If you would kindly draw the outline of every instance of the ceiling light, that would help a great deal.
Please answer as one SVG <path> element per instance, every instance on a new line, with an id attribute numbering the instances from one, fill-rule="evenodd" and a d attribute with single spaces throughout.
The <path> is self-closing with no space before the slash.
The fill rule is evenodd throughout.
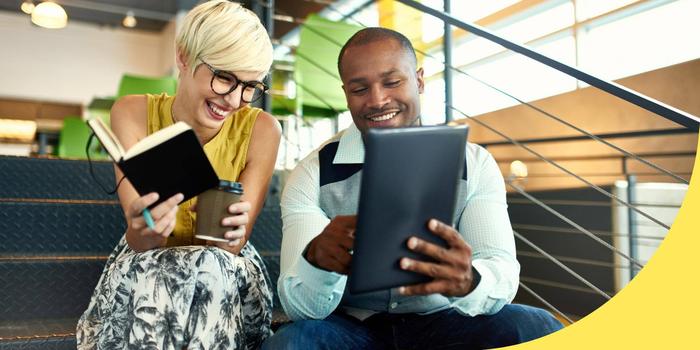
<path id="1" fill-rule="evenodd" d="M 510 165 L 510 171 L 511 175 L 519 178 L 523 178 L 528 176 L 528 172 L 527 165 L 521 161 L 518 160 L 514 160 Z"/>
<path id="2" fill-rule="evenodd" d="M 8 119 L 0 119 L 0 139 L 9 139 L 28 142 L 34 139 L 37 128 L 37 124 L 36 121 Z"/>
<path id="3" fill-rule="evenodd" d="M 24 13 L 29 14 L 31 14 L 35 6 L 31 0 L 25 0 L 21 5 L 21 9 Z"/>
<path id="4" fill-rule="evenodd" d="M 128 11 L 122 22 L 123 26 L 129 28 L 133 28 L 137 25 L 137 21 L 134 15 L 133 11 Z"/>
<path id="5" fill-rule="evenodd" d="M 64 28 L 67 24 L 67 15 L 64 9 L 59 5 L 53 2 L 46 1 L 37 5 L 33 10 L 31 14 L 31 21 L 35 24 L 41 27 L 52 29 Z"/>

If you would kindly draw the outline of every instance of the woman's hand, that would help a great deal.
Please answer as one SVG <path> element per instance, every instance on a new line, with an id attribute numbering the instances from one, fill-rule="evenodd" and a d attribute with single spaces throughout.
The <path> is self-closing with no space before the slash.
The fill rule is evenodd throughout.
<path id="1" fill-rule="evenodd" d="M 143 215 L 143 211 L 158 200 L 158 194 L 154 192 L 138 198 L 129 205 L 126 213 L 129 226 L 127 229 L 127 237 L 131 238 L 129 244 L 135 251 L 143 251 L 163 246 L 167 238 L 172 232 L 175 226 L 178 204 L 183 200 L 184 195 L 179 193 L 171 197 L 150 210 L 154 224 L 154 228 L 149 228 Z"/>
<path id="2" fill-rule="evenodd" d="M 249 221 L 248 213 L 251 208 L 250 202 L 245 201 L 241 201 L 230 205 L 229 204 L 228 211 L 231 215 L 226 217 L 221 220 L 221 225 L 227 229 L 223 237 L 230 242 L 213 242 L 209 241 L 209 245 L 215 245 L 233 254 L 238 254 L 246 242 L 246 226 Z"/>

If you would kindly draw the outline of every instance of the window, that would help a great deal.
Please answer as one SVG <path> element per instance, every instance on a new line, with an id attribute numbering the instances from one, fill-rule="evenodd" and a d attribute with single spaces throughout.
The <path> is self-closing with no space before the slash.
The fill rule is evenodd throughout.
<path id="1" fill-rule="evenodd" d="M 696 37 L 700 30 L 700 22 L 695 18 L 700 11 L 700 1 L 686 0 L 673 2 L 647 11 L 637 13 L 606 24 L 588 29 L 582 29 L 580 49 L 580 64 L 583 69 L 593 74 L 609 80 L 636 74 L 700 57 L 700 40 Z"/>
<path id="2" fill-rule="evenodd" d="M 558 71 L 524 56 L 511 53 L 507 53 L 492 61 L 464 69 L 468 74 L 510 94 L 524 101 L 530 101 L 576 89 L 576 80 Z M 471 78 L 459 73 L 455 73 L 454 95 L 453 99 L 455 104 L 464 112 L 472 116 L 518 104 L 519 102 Z M 543 44 L 535 48 L 544 55 L 572 65 L 575 61 L 573 37 L 571 35 Z"/>
<path id="3" fill-rule="evenodd" d="M 574 24 L 574 18 L 573 5 L 569 2 L 564 3 L 527 17 L 496 30 L 496 34 L 514 42 L 522 44 L 546 35 L 571 26 Z"/>
<path id="4" fill-rule="evenodd" d="M 488 26 L 488 30 L 517 43 L 524 43 L 550 57 L 581 69 L 607 80 L 617 79 L 700 57 L 700 42 L 695 36 L 700 30 L 700 23 L 693 19 L 694 14 L 700 13 L 700 1 L 690 0 L 643 1 L 625 0 L 579 0 L 573 1 L 551 0 L 513 11 Z M 468 34 L 457 39 L 452 51 L 452 65 L 526 102 L 577 89 L 576 81 L 566 75 L 475 35 Z M 471 115 L 477 115 L 519 103 L 453 70 L 455 81 L 453 90 L 455 105 Z M 425 60 L 427 77 L 440 74 L 437 64 L 430 64 Z M 492 4 L 465 1 L 456 6 L 481 6 L 486 11 Z M 479 20 L 474 14 L 459 16 L 463 20 Z M 442 47 L 431 47 L 429 52 L 442 52 Z M 491 12 L 476 12 L 483 18 Z"/>
<path id="5" fill-rule="evenodd" d="M 440 124 L 445 122 L 445 105 L 444 84 L 444 80 L 440 79 L 433 79 L 426 82 L 425 88 L 421 100 L 421 120 L 423 125 L 433 125 Z M 453 112 L 453 113 L 457 119 L 456 112 Z"/>
<path id="6" fill-rule="evenodd" d="M 576 16 L 578 21 L 582 21 L 605 13 L 635 2 L 637 0 L 607 0 L 603 1 L 597 0 L 576 0 Z"/>

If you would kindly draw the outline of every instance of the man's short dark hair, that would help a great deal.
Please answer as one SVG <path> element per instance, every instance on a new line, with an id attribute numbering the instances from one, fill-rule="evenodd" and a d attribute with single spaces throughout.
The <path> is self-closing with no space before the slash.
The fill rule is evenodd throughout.
<path id="1" fill-rule="evenodd" d="M 408 38 L 399 32 L 390 29 L 379 27 L 368 27 L 356 32 L 343 46 L 340 51 L 338 58 L 338 71 L 342 78 L 342 70 L 341 66 L 342 62 L 342 58 L 346 50 L 351 47 L 364 45 L 367 44 L 382 40 L 392 39 L 398 42 L 411 59 L 414 66 L 417 64 L 417 58 L 412 44 Z"/>

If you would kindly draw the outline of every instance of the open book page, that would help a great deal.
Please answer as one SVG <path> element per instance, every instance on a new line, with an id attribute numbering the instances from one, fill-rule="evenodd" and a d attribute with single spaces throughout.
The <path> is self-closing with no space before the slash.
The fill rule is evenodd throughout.
<path id="1" fill-rule="evenodd" d="M 100 117 L 96 117 L 87 121 L 88 125 L 93 131 L 110 156 L 115 162 L 119 162 L 122 158 L 125 152 L 118 140 L 116 136 Z"/>
<path id="2" fill-rule="evenodd" d="M 128 150 L 126 152 L 123 157 L 124 160 L 129 159 L 150 149 L 157 145 L 174 137 L 192 128 L 187 124 L 183 122 L 178 122 L 163 129 L 157 131 L 139 141 Z"/>

